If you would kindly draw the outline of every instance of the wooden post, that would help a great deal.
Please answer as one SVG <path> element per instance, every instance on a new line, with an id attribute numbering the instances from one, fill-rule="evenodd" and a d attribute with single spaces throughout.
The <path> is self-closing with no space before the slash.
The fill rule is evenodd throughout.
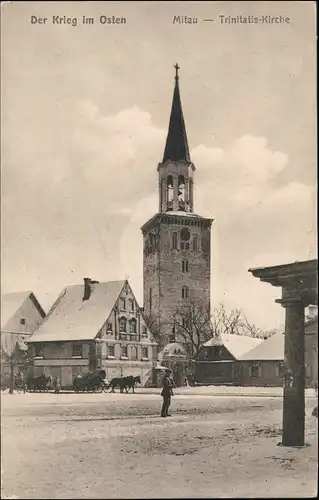
<path id="1" fill-rule="evenodd" d="M 300 297 L 284 297 L 278 301 L 285 309 L 285 361 L 286 367 L 284 381 L 283 416 L 283 425 L 282 446 L 304 446 L 305 442 L 305 357 L 304 324 L 305 318 L 304 309 L 304 305 Z"/>

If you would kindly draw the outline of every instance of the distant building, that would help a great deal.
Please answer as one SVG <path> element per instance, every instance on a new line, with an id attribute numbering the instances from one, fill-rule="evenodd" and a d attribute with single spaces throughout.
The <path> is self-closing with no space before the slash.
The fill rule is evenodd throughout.
<path id="1" fill-rule="evenodd" d="M 284 354 L 284 348 L 285 336 L 283 332 L 278 332 L 247 353 L 240 357 L 241 376 L 240 381 L 240 385 L 257 386 L 282 386 L 285 369 Z M 318 380 L 318 317 L 315 317 L 305 322 L 305 365 L 306 387 L 312 387 L 314 383 Z"/>
<path id="2" fill-rule="evenodd" d="M 196 383 L 203 384 L 216 384 L 220 385 L 227 384 L 233 384 L 239 382 L 240 378 L 240 368 L 236 363 L 244 353 L 246 353 L 263 342 L 263 339 L 253 338 L 248 336 L 228 334 L 222 334 L 211 339 L 204 344 L 197 355 L 194 359 L 194 376 Z"/>
<path id="3" fill-rule="evenodd" d="M 167 137 L 162 162 L 157 166 L 159 191 L 159 212 L 142 226 L 144 246 L 143 275 L 144 310 L 147 317 L 155 318 L 160 326 L 160 338 L 159 342 L 161 349 L 169 342 L 172 334 L 172 321 L 176 310 L 190 299 L 195 298 L 200 299 L 209 311 L 210 305 L 210 279 L 211 227 L 213 220 L 194 214 L 194 179 L 195 167 L 191 160 L 190 155 L 180 96 L 178 65 L 176 65 L 175 85 Z"/>
<path id="4" fill-rule="evenodd" d="M 1 380 L 4 384 L 10 375 L 10 357 L 15 347 L 16 343 L 24 342 L 28 340 L 36 328 L 43 320 L 45 313 L 35 296 L 31 291 L 21 292 L 3 294 L 1 297 Z M 25 369 L 23 365 L 15 369 Z"/>
<path id="5" fill-rule="evenodd" d="M 108 379 L 118 376 L 140 375 L 143 385 L 152 375 L 153 361 L 156 357 L 156 344 L 153 340 L 128 281 L 115 281 L 100 283 L 85 277 L 83 285 L 70 286 L 64 289 L 40 326 L 34 333 L 30 339 L 30 343 L 33 347 L 34 358 L 33 369 L 35 377 L 44 373 L 55 377 L 59 375 L 62 387 L 71 387 L 75 378 L 78 374 L 99 369 L 105 369 Z"/>

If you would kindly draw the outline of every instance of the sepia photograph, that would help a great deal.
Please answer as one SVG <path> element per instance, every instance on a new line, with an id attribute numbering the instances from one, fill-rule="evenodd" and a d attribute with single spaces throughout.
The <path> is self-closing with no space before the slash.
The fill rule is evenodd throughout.
<path id="1" fill-rule="evenodd" d="M 316 498 L 318 494 L 318 338 L 317 185 L 317 104 L 316 3 L 311 1 L 2 1 L 1 6 L 1 499 L 283 498 Z"/>

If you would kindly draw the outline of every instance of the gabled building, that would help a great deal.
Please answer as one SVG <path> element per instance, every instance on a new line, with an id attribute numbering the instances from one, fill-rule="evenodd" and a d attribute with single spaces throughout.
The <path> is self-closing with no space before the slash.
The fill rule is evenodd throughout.
<path id="1" fill-rule="evenodd" d="M 285 334 L 279 331 L 256 347 L 240 357 L 241 377 L 241 385 L 256 386 L 282 386 L 286 366 L 284 360 L 284 354 Z M 314 382 L 318 382 L 318 318 L 317 316 L 305 322 L 305 379 L 306 387 L 313 387 Z"/>
<path id="2" fill-rule="evenodd" d="M 196 383 L 203 384 L 216 384 L 220 385 L 237 383 L 240 379 L 240 368 L 236 362 L 239 360 L 242 355 L 262 343 L 262 339 L 254 338 L 248 336 L 228 334 L 223 334 L 212 338 L 204 344 L 197 355 L 194 359 L 194 376 Z"/>
<path id="3" fill-rule="evenodd" d="M 43 320 L 45 313 L 35 296 L 30 290 L 26 292 L 19 292 L 4 294 L 1 297 L 1 380 L 2 382 L 8 378 L 10 374 L 10 358 L 16 344 L 22 342 L 26 342 L 37 327 Z"/>
<path id="4" fill-rule="evenodd" d="M 34 354 L 34 377 L 45 373 L 54 377 L 59 376 L 62 387 L 71 387 L 75 378 L 78 374 L 98 369 L 105 369 L 108 379 L 118 376 L 140 375 L 143 385 L 152 374 L 152 368 L 156 353 L 156 344 L 152 339 L 138 304 L 128 281 L 115 281 L 100 283 L 85 277 L 84 284 L 66 287 L 53 305 L 43 322 L 30 339 Z"/>

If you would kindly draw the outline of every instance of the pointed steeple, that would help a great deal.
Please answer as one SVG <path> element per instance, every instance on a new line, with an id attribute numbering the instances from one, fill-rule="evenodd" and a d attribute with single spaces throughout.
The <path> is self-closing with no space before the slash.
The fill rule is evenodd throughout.
<path id="1" fill-rule="evenodd" d="M 182 160 L 190 162 L 190 157 L 188 144 L 186 131 L 182 109 L 179 86 L 179 77 L 178 73 L 179 67 L 177 63 L 174 67 L 176 71 L 175 80 L 175 85 L 168 132 L 163 159 L 163 163 L 168 160 L 175 161 Z"/>

